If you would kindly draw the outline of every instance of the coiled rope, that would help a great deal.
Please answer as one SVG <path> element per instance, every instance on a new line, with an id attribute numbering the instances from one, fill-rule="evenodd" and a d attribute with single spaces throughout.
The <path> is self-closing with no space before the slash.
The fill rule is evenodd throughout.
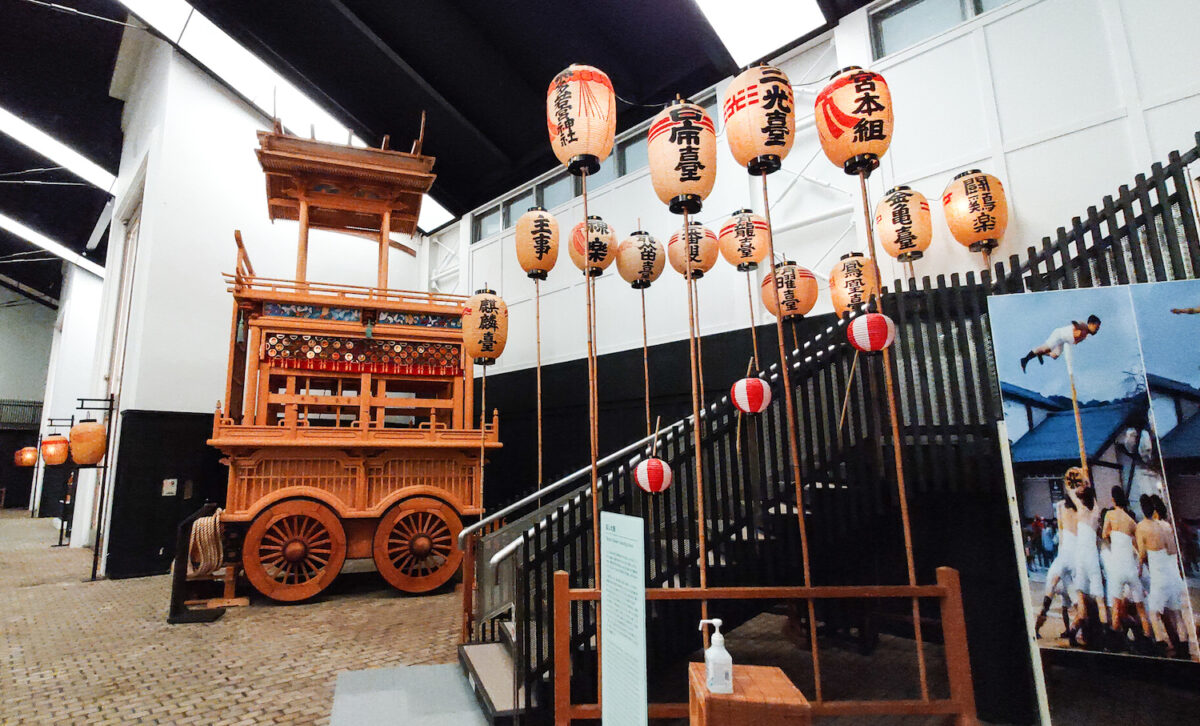
<path id="1" fill-rule="evenodd" d="M 224 564 L 221 523 L 220 518 L 223 510 L 219 508 L 212 515 L 198 518 L 193 524 L 190 535 L 187 578 L 192 579 L 208 576 Z"/>

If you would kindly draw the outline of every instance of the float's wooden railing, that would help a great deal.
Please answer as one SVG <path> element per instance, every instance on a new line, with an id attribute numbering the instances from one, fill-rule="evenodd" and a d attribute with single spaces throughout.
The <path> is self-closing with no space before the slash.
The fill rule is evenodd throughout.
<path id="1" fill-rule="evenodd" d="M 950 697 L 900 700 L 815 700 L 811 704 L 813 716 L 886 715 L 942 715 L 954 717 L 954 723 L 963 726 L 977 723 L 974 692 L 958 571 L 942 566 L 937 571 L 937 584 L 923 586 L 711 587 L 652 588 L 646 591 L 647 600 L 713 601 L 720 600 L 797 600 L 830 599 L 935 598 L 939 601 Z M 568 572 L 556 571 L 553 580 L 554 720 L 556 726 L 566 726 L 574 720 L 599 719 L 602 706 L 598 703 L 573 703 L 571 697 L 571 609 L 574 602 L 599 602 L 601 590 L 594 588 L 570 588 Z M 688 703 L 654 703 L 649 706 L 649 718 L 688 718 Z"/>

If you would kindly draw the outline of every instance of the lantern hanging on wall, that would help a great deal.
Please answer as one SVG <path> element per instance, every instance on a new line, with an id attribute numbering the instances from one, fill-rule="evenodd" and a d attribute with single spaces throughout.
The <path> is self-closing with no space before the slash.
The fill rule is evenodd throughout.
<path id="1" fill-rule="evenodd" d="M 649 458 L 642 461 L 635 467 L 634 478 L 637 485 L 643 490 L 649 493 L 659 493 L 669 488 L 673 480 L 672 472 L 668 463 L 658 458 Z"/>
<path id="2" fill-rule="evenodd" d="M 738 270 L 744 272 L 754 270 L 767 255 L 769 243 L 768 238 L 769 231 L 766 219 L 748 209 L 740 209 L 721 225 L 719 238 L 720 252 L 727 262 L 736 266 Z"/>
<path id="3" fill-rule="evenodd" d="M 728 88 L 721 108 L 724 127 L 730 150 L 735 160 L 753 175 L 769 174 L 779 169 L 783 160 L 792 149 L 795 133 L 795 108 L 792 88 L 786 74 L 774 66 L 758 65 L 744 71 L 734 78 Z"/>
<path id="4" fill-rule="evenodd" d="M 888 254 L 901 262 L 908 263 L 920 259 L 932 241 L 932 226 L 929 204 L 924 195 L 908 186 L 897 186 L 887 192 L 876 207 L 875 228 L 884 249 Z"/>
<path id="5" fill-rule="evenodd" d="M 893 122 L 892 101 L 887 83 L 881 75 L 857 66 L 851 66 L 834 73 L 830 82 L 817 96 L 815 102 L 815 122 L 822 147 L 829 160 L 848 174 L 870 174 L 879 164 L 879 159 L 887 150 L 891 142 Z"/>
<path id="6" fill-rule="evenodd" d="M 678 98 L 652 119 L 648 133 L 648 158 L 653 186 L 659 199 L 668 205 L 671 212 L 695 214 L 701 210 L 703 200 L 710 194 L 715 182 L 716 160 L 716 136 L 713 120 L 701 106 Z"/>
<path id="7" fill-rule="evenodd" d="M 973 168 L 956 175 L 946 188 L 942 196 L 943 210 L 950 231 L 957 241 L 975 252 L 990 253 L 998 244 L 1006 229 L 1008 218 L 1007 203 L 1004 190 L 998 178 Z"/>
<path id="8" fill-rule="evenodd" d="M 671 235 L 667 247 L 669 260 L 675 270 L 686 277 L 690 266 L 692 279 L 700 279 L 703 275 L 714 267 L 718 257 L 719 241 L 715 234 L 708 228 L 696 222 L 691 222 L 688 226 L 688 242 L 684 245 L 679 229 Z"/>
<path id="9" fill-rule="evenodd" d="M 462 329 L 464 349 L 467 356 L 471 357 L 476 365 L 491 365 L 502 353 L 506 344 L 508 329 L 508 311 L 505 303 L 492 289 L 480 289 L 465 303 L 462 314 Z"/>
<path id="10" fill-rule="evenodd" d="M 619 244 L 616 254 L 616 263 L 619 275 L 635 289 L 647 288 L 662 275 L 666 262 L 666 253 L 661 243 L 646 231 L 638 230 Z"/>
<path id="11" fill-rule="evenodd" d="M 857 309 L 878 294 L 877 277 L 874 263 L 856 251 L 844 255 L 832 268 L 830 276 L 830 292 L 835 313 L 840 317 L 849 311 Z"/>
<path id="12" fill-rule="evenodd" d="M 590 66 L 573 64 L 555 76 L 549 85 L 546 108 L 549 138 L 556 157 L 576 176 L 595 174 L 612 151 L 616 121 L 616 97 L 610 78 L 602 71 Z"/>
<path id="13" fill-rule="evenodd" d="M 615 260 L 617 247 L 615 234 L 610 225 L 598 216 L 589 214 L 586 223 L 586 233 L 584 221 L 579 223 L 572 229 L 569 246 L 569 254 L 572 261 L 580 270 L 592 276 L 598 276 Z"/>
<path id="14" fill-rule="evenodd" d="M 860 352 L 871 353 L 879 352 L 888 347 L 895 341 L 896 327 L 894 321 L 886 315 L 879 313 L 868 313 L 854 318 L 847 327 L 847 338 L 851 345 Z"/>
<path id="15" fill-rule="evenodd" d="M 772 401 L 771 387 L 763 379 L 755 377 L 739 379 L 732 385 L 730 397 L 736 408 L 745 413 L 757 414 L 765 411 Z"/>
<path id="16" fill-rule="evenodd" d="M 70 429 L 69 436 L 70 451 L 73 462 L 78 465 L 87 466 L 97 464 L 104 456 L 106 448 L 106 430 L 103 424 L 95 420 L 88 419 L 79 422 Z"/>
<path id="17" fill-rule="evenodd" d="M 818 298 L 818 286 L 815 276 L 811 271 L 792 262 L 785 262 L 775 266 L 776 274 L 767 273 L 761 284 L 761 298 L 766 308 L 772 315 L 779 316 L 782 307 L 784 318 L 795 317 L 802 317 L 812 310 Z M 773 283 L 778 289 L 778 306 L 776 302 L 776 296 L 771 288 Z"/>
<path id="18" fill-rule="evenodd" d="M 18 467 L 31 467 L 36 464 L 38 457 L 38 449 L 35 447 L 23 447 L 14 452 L 14 464 Z"/>
<path id="19" fill-rule="evenodd" d="M 558 256 L 559 228 L 557 219 L 540 205 L 531 208 L 518 219 L 515 228 L 515 242 L 518 262 L 530 279 L 545 280 L 548 272 L 555 266 Z"/>
<path id="20" fill-rule="evenodd" d="M 44 463 L 48 465 L 61 465 L 67 461 L 69 449 L 69 441 L 63 436 L 55 434 L 44 438 L 41 443 L 41 453 Z"/>

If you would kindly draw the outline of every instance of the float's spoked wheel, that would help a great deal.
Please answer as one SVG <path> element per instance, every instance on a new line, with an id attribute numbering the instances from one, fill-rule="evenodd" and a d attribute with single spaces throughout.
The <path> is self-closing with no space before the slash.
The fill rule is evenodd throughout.
<path id="1" fill-rule="evenodd" d="M 462 529 L 462 523 L 454 509 L 441 501 L 424 497 L 417 497 L 397 503 L 380 520 L 373 540 L 373 557 L 379 571 L 390 584 L 401 591 L 413 593 L 426 592 L 441 586 L 455 574 L 462 560 L 462 552 L 458 547 L 457 538 Z"/>
<path id="2" fill-rule="evenodd" d="M 247 532 L 243 546 L 243 566 L 248 579 L 259 592 L 277 601 L 293 602 L 311 598 L 326 588 L 341 570 L 347 552 L 345 531 L 336 514 L 326 506 L 309 500 L 293 499 L 275 503 L 257 516 Z"/>

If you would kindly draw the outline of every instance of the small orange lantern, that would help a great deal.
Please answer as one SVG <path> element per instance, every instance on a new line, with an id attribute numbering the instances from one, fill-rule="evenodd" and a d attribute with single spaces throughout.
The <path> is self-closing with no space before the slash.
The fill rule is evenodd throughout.
<path id="1" fill-rule="evenodd" d="M 882 76 L 857 66 L 851 66 L 834 73 L 829 84 L 817 95 L 815 103 L 815 120 L 821 145 L 827 157 L 848 174 L 870 174 L 879 164 L 879 159 L 888 149 L 891 141 L 893 122 L 892 102 L 888 86 Z"/>
<path id="2" fill-rule="evenodd" d="M 768 236 L 769 232 L 766 220 L 748 209 L 740 209 L 720 227 L 719 243 L 722 256 L 731 264 L 736 265 L 737 269 L 744 272 L 756 269 L 768 252 Z"/>
<path id="3" fill-rule="evenodd" d="M 898 186 L 888 191 L 876 207 L 875 226 L 880 242 L 887 253 L 901 262 L 912 262 L 922 257 L 932 238 L 932 224 L 928 201 L 921 193 L 906 186 Z"/>
<path id="4" fill-rule="evenodd" d="M 830 275 L 830 291 L 835 313 L 840 317 L 866 303 L 878 293 L 874 263 L 856 251 L 844 255 L 834 266 Z"/>
<path id="5" fill-rule="evenodd" d="M 699 223 L 690 222 L 688 233 L 688 241 L 686 245 L 681 240 L 680 229 L 671 235 L 667 247 L 670 263 L 675 270 L 686 277 L 690 265 L 692 279 L 699 279 L 715 265 L 718 256 L 719 240 L 713 232 Z"/>
<path id="6" fill-rule="evenodd" d="M 502 353 L 506 344 L 508 329 L 508 311 L 505 303 L 492 289 L 480 289 L 465 303 L 462 314 L 462 331 L 465 351 L 476 365 L 491 365 Z"/>
<path id="7" fill-rule="evenodd" d="M 602 71 L 590 66 L 573 64 L 555 76 L 549 86 L 546 106 L 549 136 L 555 155 L 575 176 L 595 174 L 611 152 L 614 142 L 616 119 L 616 97 L 610 78 Z"/>
<path id="8" fill-rule="evenodd" d="M 546 280 L 548 271 L 554 267 L 558 256 L 559 228 L 556 218 L 539 205 L 531 208 L 518 219 L 515 229 L 515 241 L 518 262 L 530 279 Z"/>
<path id="9" fill-rule="evenodd" d="M 761 284 L 761 295 L 764 305 L 772 315 L 779 316 L 781 306 L 784 318 L 795 317 L 802 317 L 813 309 L 818 297 L 818 285 L 814 274 L 809 270 L 787 261 L 775 266 L 775 274 L 767 273 Z M 776 303 L 776 296 L 771 286 L 777 279 L 778 305 Z"/>
<path id="10" fill-rule="evenodd" d="M 589 215 L 586 224 L 586 235 L 584 230 L 585 224 L 581 221 L 572 230 L 569 247 L 569 253 L 572 261 L 579 269 L 592 276 L 599 276 L 616 258 L 616 239 L 614 231 L 606 222 L 596 215 Z"/>
<path id="11" fill-rule="evenodd" d="M 640 230 L 621 242 L 617 249 L 616 262 L 619 275 L 635 289 L 647 288 L 660 277 L 665 267 L 666 255 L 662 244 L 647 232 Z"/>
<path id="12" fill-rule="evenodd" d="M 946 188 L 942 197 L 943 208 L 948 227 L 956 240 L 974 252 L 989 252 L 997 246 L 1006 229 L 1008 218 L 1007 202 L 1003 188 L 998 178 L 974 168 L 956 175 Z"/>
<path id="13" fill-rule="evenodd" d="M 727 90 L 722 107 L 722 114 L 726 136 L 734 159 L 754 175 L 769 174 L 779 169 L 783 158 L 790 152 L 795 137 L 795 108 L 792 88 L 786 74 L 774 66 L 759 65 L 746 70 L 734 78 Z"/>
<path id="14" fill-rule="evenodd" d="M 38 449 L 34 447 L 24 447 L 14 452 L 14 464 L 18 467 L 31 467 L 36 464 L 38 457 Z"/>
<path id="15" fill-rule="evenodd" d="M 678 214 L 699 212 L 703 201 L 710 193 L 715 182 L 716 160 L 716 139 L 713 121 L 702 107 L 688 101 L 677 99 L 652 119 L 648 134 L 648 155 L 652 184 L 660 200 L 668 205 L 671 212 Z"/>
<path id="16" fill-rule="evenodd" d="M 61 465 L 67 461 L 69 450 L 69 442 L 64 436 L 58 435 L 52 435 L 43 439 L 41 443 L 41 453 L 44 463 L 48 465 Z"/>
<path id="17" fill-rule="evenodd" d="M 79 422 L 72 427 L 69 434 L 70 451 L 73 462 L 78 465 L 87 466 L 96 464 L 104 457 L 106 446 L 106 430 L 103 424 L 95 420 L 88 419 Z"/>

